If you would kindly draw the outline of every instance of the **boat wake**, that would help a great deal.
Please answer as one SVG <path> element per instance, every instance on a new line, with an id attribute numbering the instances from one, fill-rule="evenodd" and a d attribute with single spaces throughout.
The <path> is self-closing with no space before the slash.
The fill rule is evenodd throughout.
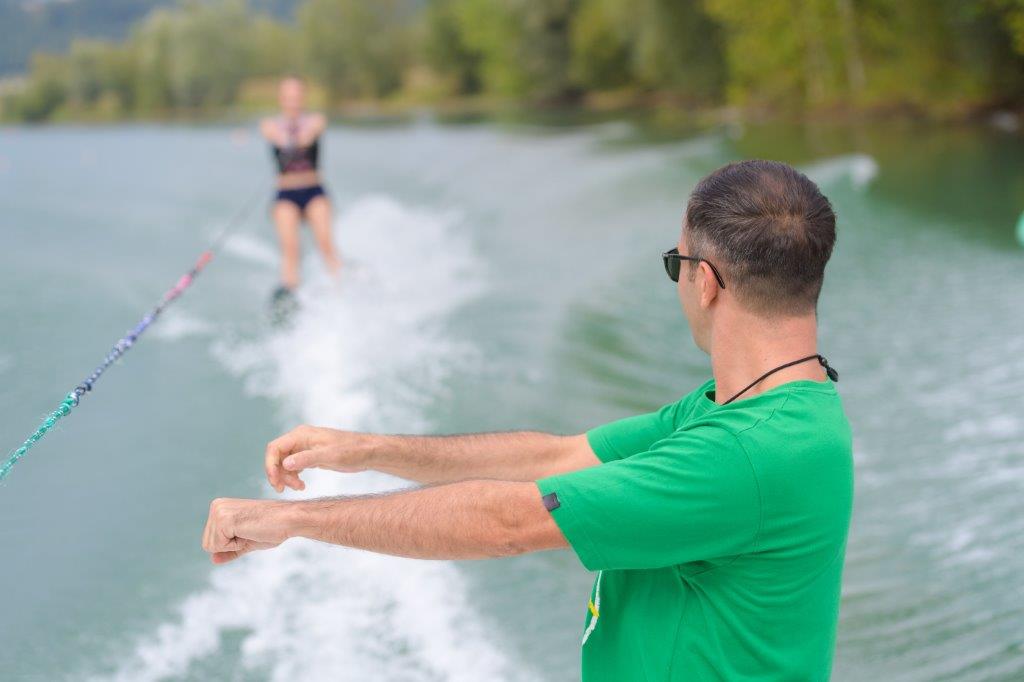
<path id="1" fill-rule="evenodd" d="M 514 666 L 503 654 L 491 619 L 474 607 L 457 564 L 406 560 L 302 541 L 292 541 L 272 551 L 254 554 L 211 572 L 208 586 L 183 600 L 175 617 L 137 640 L 109 679 L 139 681 L 173 678 L 230 678 L 255 674 L 275 680 L 528 680 L 536 677 L 518 661 Z M 336 284 L 317 277 L 302 293 L 302 308 L 289 328 L 273 330 L 251 339 L 217 339 L 214 355 L 243 380 L 248 393 L 272 398 L 281 407 L 281 430 L 302 422 L 346 428 L 413 432 L 431 427 L 426 408 L 442 389 L 449 369 L 473 356 L 474 348 L 445 329 L 445 319 L 483 289 L 479 261 L 459 226 L 458 216 L 406 207 L 387 197 L 375 196 L 356 200 L 337 220 L 341 254 L 355 263 Z M 377 474 L 344 476 L 308 471 L 303 497 L 373 492 L 403 485 L 400 480 Z M 235 253 L 263 253 L 259 246 L 249 244 Z M 252 461 L 254 471 L 262 470 L 262 461 Z"/>
<path id="2" fill-rule="evenodd" d="M 857 190 L 862 190 L 868 187 L 878 174 L 879 168 L 874 158 L 867 154 L 855 153 L 828 158 L 818 161 L 802 168 L 805 174 L 820 185 L 832 185 L 846 178 Z"/>

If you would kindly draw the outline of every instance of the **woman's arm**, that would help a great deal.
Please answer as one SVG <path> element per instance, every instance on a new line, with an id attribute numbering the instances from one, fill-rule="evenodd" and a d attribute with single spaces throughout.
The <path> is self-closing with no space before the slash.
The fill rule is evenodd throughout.
<path id="1" fill-rule="evenodd" d="M 260 131 L 263 137 L 268 141 L 277 146 L 279 146 L 279 131 L 276 123 L 273 119 L 267 118 L 260 121 Z"/>
<path id="2" fill-rule="evenodd" d="M 317 113 L 313 113 L 308 116 L 300 137 L 300 146 L 305 147 L 311 145 L 326 130 L 327 122 L 326 118 L 323 114 Z"/>

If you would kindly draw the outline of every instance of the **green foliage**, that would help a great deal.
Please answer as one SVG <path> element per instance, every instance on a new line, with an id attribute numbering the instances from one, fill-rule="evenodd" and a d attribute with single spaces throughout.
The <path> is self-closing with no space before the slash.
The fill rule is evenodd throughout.
<path id="1" fill-rule="evenodd" d="M 245 42 L 245 51 L 246 77 L 274 77 L 287 73 L 300 72 L 304 65 L 302 51 L 298 48 L 302 43 L 301 36 L 294 26 L 276 21 L 264 16 L 258 16 L 251 20 Z"/>
<path id="2" fill-rule="evenodd" d="M 40 53 L 33 56 L 28 88 L 12 103 L 15 117 L 25 121 L 34 122 L 46 120 L 54 116 L 68 98 L 68 71 L 66 61 L 56 56 Z"/>
<path id="3" fill-rule="evenodd" d="M 1024 55 L 1024 0 L 988 0 L 982 4 L 1000 18 L 1000 22 L 1012 40 L 1012 48 L 1019 55 Z"/>
<path id="4" fill-rule="evenodd" d="M 519 58 L 519 44 L 522 31 L 520 22 L 512 2 L 503 2 L 499 0 L 452 0 L 451 8 L 462 42 L 470 52 L 478 56 L 480 78 L 486 90 L 494 93 L 518 97 L 525 95 L 529 87 L 529 77 Z"/>
<path id="5" fill-rule="evenodd" d="M 482 88 L 481 65 L 482 53 L 469 45 L 455 9 L 456 0 L 437 0 L 428 4 L 425 13 L 422 41 L 422 49 L 425 62 L 434 72 L 450 82 L 449 90 L 454 94 L 464 95 L 478 93 Z"/>
<path id="6" fill-rule="evenodd" d="M 744 0 L 707 0 L 708 12 L 724 26 L 730 79 L 729 93 L 733 100 L 742 104 L 777 105 L 818 105 L 828 103 L 836 98 L 840 76 L 836 61 L 835 3 L 830 0 L 779 0 L 775 2 L 751 3 Z"/>
<path id="7" fill-rule="evenodd" d="M 301 7 L 298 17 L 302 43 L 310 71 L 324 86 L 332 103 L 347 97 L 381 97 L 395 92 L 401 85 L 402 74 L 408 59 L 409 28 L 407 7 L 398 0 L 310 0 Z"/>
<path id="8" fill-rule="evenodd" d="M 180 0 L 178 5 L 151 10 L 123 42 L 75 41 L 64 56 L 38 55 L 21 91 L 5 99 L 4 111 L 22 120 L 43 120 L 57 116 L 161 115 L 222 110 L 237 103 L 246 80 L 272 79 L 289 72 L 307 73 L 325 90 L 332 105 L 354 100 L 481 94 L 529 104 L 564 104 L 605 90 L 635 95 L 670 94 L 673 99 L 710 107 L 727 103 L 793 113 L 844 107 L 905 107 L 940 113 L 1024 100 L 1024 0 L 249 0 L 260 8 L 299 3 L 294 24 L 253 11 L 244 0 Z M 259 83 L 246 94 L 265 93 L 248 102 L 263 102 L 270 88 Z"/>
<path id="9" fill-rule="evenodd" d="M 187 2 L 174 11 L 159 10 L 150 15 L 131 37 L 130 44 L 134 47 L 138 65 L 137 80 L 140 109 L 156 111 L 171 109 L 198 110 L 226 105 L 233 100 L 247 72 L 245 39 L 250 20 L 243 2 L 238 0 L 220 3 Z"/>
<path id="10" fill-rule="evenodd" d="M 172 6 L 176 0 L 0 0 L 0 36 L 0 76 L 24 72 L 29 64 L 32 53 L 40 51 L 55 53 L 67 51 L 75 40 L 123 41 L 133 26 L 140 22 L 152 11 L 160 7 Z M 257 12 L 281 19 L 291 17 L 301 0 L 248 0 L 249 7 Z"/>
<path id="11" fill-rule="evenodd" d="M 706 102 L 720 100 L 724 86 L 725 67 L 719 26 L 710 19 L 700 3 L 669 0 L 638 0 L 628 3 L 617 0 L 584 0 L 573 26 L 574 71 L 584 87 L 597 89 L 633 86 L 643 89 L 668 91 Z"/>
<path id="12" fill-rule="evenodd" d="M 521 91 L 531 99 L 543 102 L 558 102 L 572 99 L 577 92 L 570 78 L 571 51 L 570 38 L 570 27 L 578 3 L 574 0 L 522 0 L 514 5 L 517 30 L 514 51 L 517 55 L 522 72 L 524 86 Z"/>
<path id="13" fill-rule="evenodd" d="M 570 76 L 571 51 L 570 42 L 570 25 L 577 4 L 576 0 L 450 0 L 450 11 L 462 43 L 479 61 L 479 73 L 485 90 L 502 96 L 544 102 L 561 101 L 572 97 L 575 89 Z"/>
<path id="14" fill-rule="evenodd" d="M 1015 16 L 1009 5 L 1024 6 L 1021 0 L 937 0 L 897 2 L 893 0 L 785 0 L 753 4 L 744 0 L 707 0 L 708 11 L 724 26 L 730 74 L 729 93 L 734 102 L 801 108 L 836 104 L 909 105 L 922 109 L 944 109 L 956 104 L 971 103 L 1011 93 L 1018 98 L 1022 95 L 1021 60 L 1012 54 L 1010 34 Z M 1007 7 L 1000 16 L 999 6 Z"/>
<path id="15" fill-rule="evenodd" d="M 144 18 L 147 13 L 160 4 L 168 5 L 168 0 L 76 0 L 72 2 L 25 2 L 21 0 L 0 0 L 0 75 L 24 71 L 34 51 L 56 53 L 67 51 L 75 39 L 122 40 L 127 33 L 130 25 Z"/>
<path id="16" fill-rule="evenodd" d="M 570 36 L 572 56 L 571 70 L 575 81 L 587 90 L 600 90 L 627 87 L 634 83 L 634 74 L 630 66 L 631 44 L 629 32 L 623 30 L 619 20 L 627 17 L 616 17 L 616 4 L 605 0 L 582 0 L 579 10 L 573 22 Z"/>
<path id="17" fill-rule="evenodd" d="M 706 100 L 719 97 L 724 86 L 724 60 L 719 26 L 709 18 L 701 4 L 694 2 L 676 2 L 672 0 L 644 0 L 635 4 L 632 15 L 630 42 L 633 46 L 632 62 L 636 79 L 646 87 L 656 89 L 662 88 L 690 94 Z"/>

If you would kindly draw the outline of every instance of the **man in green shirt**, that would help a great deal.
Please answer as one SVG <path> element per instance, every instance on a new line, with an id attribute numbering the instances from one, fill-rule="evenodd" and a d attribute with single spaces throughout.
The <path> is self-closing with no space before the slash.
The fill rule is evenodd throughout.
<path id="1" fill-rule="evenodd" d="M 265 457 L 267 477 L 276 490 L 304 488 L 298 473 L 312 467 L 348 472 L 372 469 L 431 485 L 386 495 L 289 502 L 222 499 L 213 501 L 202 544 L 218 564 L 299 536 L 401 556 L 458 559 L 496 557 L 570 546 L 586 568 L 597 572 L 581 637 L 584 682 L 707 680 L 824 680 L 829 677 L 837 622 L 844 551 L 852 504 L 851 435 L 834 383 L 838 376 L 816 349 L 816 303 L 835 238 L 835 216 L 828 201 L 808 178 L 780 162 L 748 161 L 725 166 L 702 180 L 691 194 L 678 247 L 662 255 L 664 267 L 674 282 L 696 344 L 710 354 L 713 378 L 674 404 L 570 437 L 528 432 L 433 437 L 381 436 L 302 426 L 269 443 Z"/>

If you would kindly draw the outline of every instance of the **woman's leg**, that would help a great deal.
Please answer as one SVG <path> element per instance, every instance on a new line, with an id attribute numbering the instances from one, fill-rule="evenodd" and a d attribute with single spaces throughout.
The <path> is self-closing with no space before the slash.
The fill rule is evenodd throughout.
<path id="1" fill-rule="evenodd" d="M 332 221 L 330 200 L 322 194 L 312 199 L 306 207 L 306 218 L 314 235 L 317 246 L 329 271 L 332 275 L 338 273 L 341 263 L 334 246 L 332 234 Z"/>
<path id="2" fill-rule="evenodd" d="M 299 280 L 300 238 L 299 230 L 301 218 L 301 214 L 298 207 L 290 201 L 281 200 L 274 203 L 272 214 L 281 247 L 281 278 L 283 285 L 290 289 L 298 288 Z"/>

